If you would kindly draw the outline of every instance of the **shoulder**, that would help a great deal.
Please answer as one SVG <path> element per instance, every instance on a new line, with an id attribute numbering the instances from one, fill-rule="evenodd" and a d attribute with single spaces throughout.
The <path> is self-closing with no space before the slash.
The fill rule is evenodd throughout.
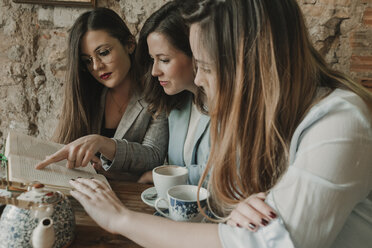
<path id="1" fill-rule="evenodd" d="M 371 113 L 365 102 L 357 95 L 353 92 L 347 90 L 337 89 L 313 106 L 309 111 L 297 128 L 295 132 L 301 132 L 311 127 L 316 127 L 330 129 L 342 129 L 346 132 L 348 128 L 362 128 L 366 130 L 371 130 Z"/>
<path id="2" fill-rule="evenodd" d="M 343 143 L 354 144 L 355 148 L 357 144 L 366 143 L 370 145 L 366 146 L 371 148 L 372 135 L 371 114 L 365 102 L 357 95 L 350 91 L 337 89 L 312 107 L 296 129 L 291 139 L 289 153 L 290 165 L 294 162 L 300 150 L 304 151 L 316 147 L 320 147 L 326 144 L 339 144 Z"/>
<path id="3" fill-rule="evenodd" d="M 337 140 L 349 140 L 353 142 L 365 140 L 372 140 L 372 125 L 371 114 L 366 104 L 359 96 L 352 92 L 347 90 L 336 89 L 323 99 L 312 107 L 297 127 L 292 137 L 290 145 L 290 162 L 293 162 L 296 153 L 301 143 L 303 147 L 306 146 L 311 146 L 315 143 L 321 144 L 319 143 L 329 142 Z"/>
<path id="4" fill-rule="evenodd" d="M 145 97 L 143 93 L 139 92 L 134 92 L 133 96 L 137 103 L 143 107 L 144 107 L 148 108 L 146 107 L 150 104 L 145 100 Z"/>

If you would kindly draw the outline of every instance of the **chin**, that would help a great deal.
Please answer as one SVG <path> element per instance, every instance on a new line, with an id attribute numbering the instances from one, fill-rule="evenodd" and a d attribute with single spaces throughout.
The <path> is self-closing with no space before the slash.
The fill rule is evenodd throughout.
<path id="1" fill-rule="evenodd" d="M 168 95 L 171 95 L 169 96 L 177 94 L 179 92 L 176 92 L 172 90 L 164 88 L 164 92 Z"/>
<path id="2" fill-rule="evenodd" d="M 117 83 L 110 80 L 102 83 L 102 84 L 106 86 L 108 88 L 115 88 L 118 84 Z"/>

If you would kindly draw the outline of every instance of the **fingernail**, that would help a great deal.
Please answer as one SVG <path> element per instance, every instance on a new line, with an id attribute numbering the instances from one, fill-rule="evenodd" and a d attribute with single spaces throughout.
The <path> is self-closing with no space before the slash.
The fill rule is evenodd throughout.
<path id="1" fill-rule="evenodd" d="M 74 181 L 76 180 L 72 178 L 72 179 L 69 180 Z"/>
<path id="2" fill-rule="evenodd" d="M 241 225 L 237 223 L 236 225 L 237 227 L 241 227 Z"/>
<path id="3" fill-rule="evenodd" d="M 262 218 L 261 220 L 261 224 L 265 226 L 268 225 L 269 222 L 265 219 Z"/>
<path id="4" fill-rule="evenodd" d="M 270 212 L 269 216 L 274 219 L 275 218 L 278 216 L 273 212 Z"/>
<path id="5" fill-rule="evenodd" d="M 256 225 L 252 223 L 249 223 L 248 226 L 249 228 L 254 229 L 256 228 Z"/>
<path id="6" fill-rule="evenodd" d="M 79 176 L 76 178 L 80 179 L 78 178 L 83 178 Z"/>
<path id="7" fill-rule="evenodd" d="M 90 177 L 90 179 L 94 179 L 94 177 Z"/>

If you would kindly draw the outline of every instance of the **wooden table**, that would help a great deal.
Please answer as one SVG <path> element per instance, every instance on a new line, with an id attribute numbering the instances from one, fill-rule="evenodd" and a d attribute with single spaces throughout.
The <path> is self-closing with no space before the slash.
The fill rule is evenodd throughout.
<path id="1" fill-rule="evenodd" d="M 79 247 L 99 247 L 97 248 L 115 247 L 136 248 L 141 247 L 130 240 L 120 235 L 116 235 L 109 233 L 98 226 L 86 213 L 80 204 L 75 199 L 71 199 L 72 204 L 75 211 L 76 223 L 76 235 L 74 240 L 70 247 L 72 248 Z M 141 199 L 141 193 L 146 189 L 152 186 L 152 185 L 141 184 L 132 182 L 117 180 L 109 180 L 110 184 L 112 188 L 119 198 L 129 209 L 141 212 L 152 214 L 155 212 L 155 209 L 145 204 Z"/>

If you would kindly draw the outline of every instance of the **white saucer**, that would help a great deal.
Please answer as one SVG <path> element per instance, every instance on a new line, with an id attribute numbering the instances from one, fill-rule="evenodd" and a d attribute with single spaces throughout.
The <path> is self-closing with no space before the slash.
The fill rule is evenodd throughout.
<path id="1" fill-rule="evenodd" d="M 144 203 L 152 207 L 155 207 L 155 203 L 156 199 L 152 200 L 145 199 L 144 196 L 144 195 L 151 194 L 155 194 L 156 192 L 155 186 L 147 189 L 141 193 L 141 198 Z M 168 206 L 164 201 L 160 201 L 158 207 L 162 209 L 164 209 L 168 208 Z"/>

